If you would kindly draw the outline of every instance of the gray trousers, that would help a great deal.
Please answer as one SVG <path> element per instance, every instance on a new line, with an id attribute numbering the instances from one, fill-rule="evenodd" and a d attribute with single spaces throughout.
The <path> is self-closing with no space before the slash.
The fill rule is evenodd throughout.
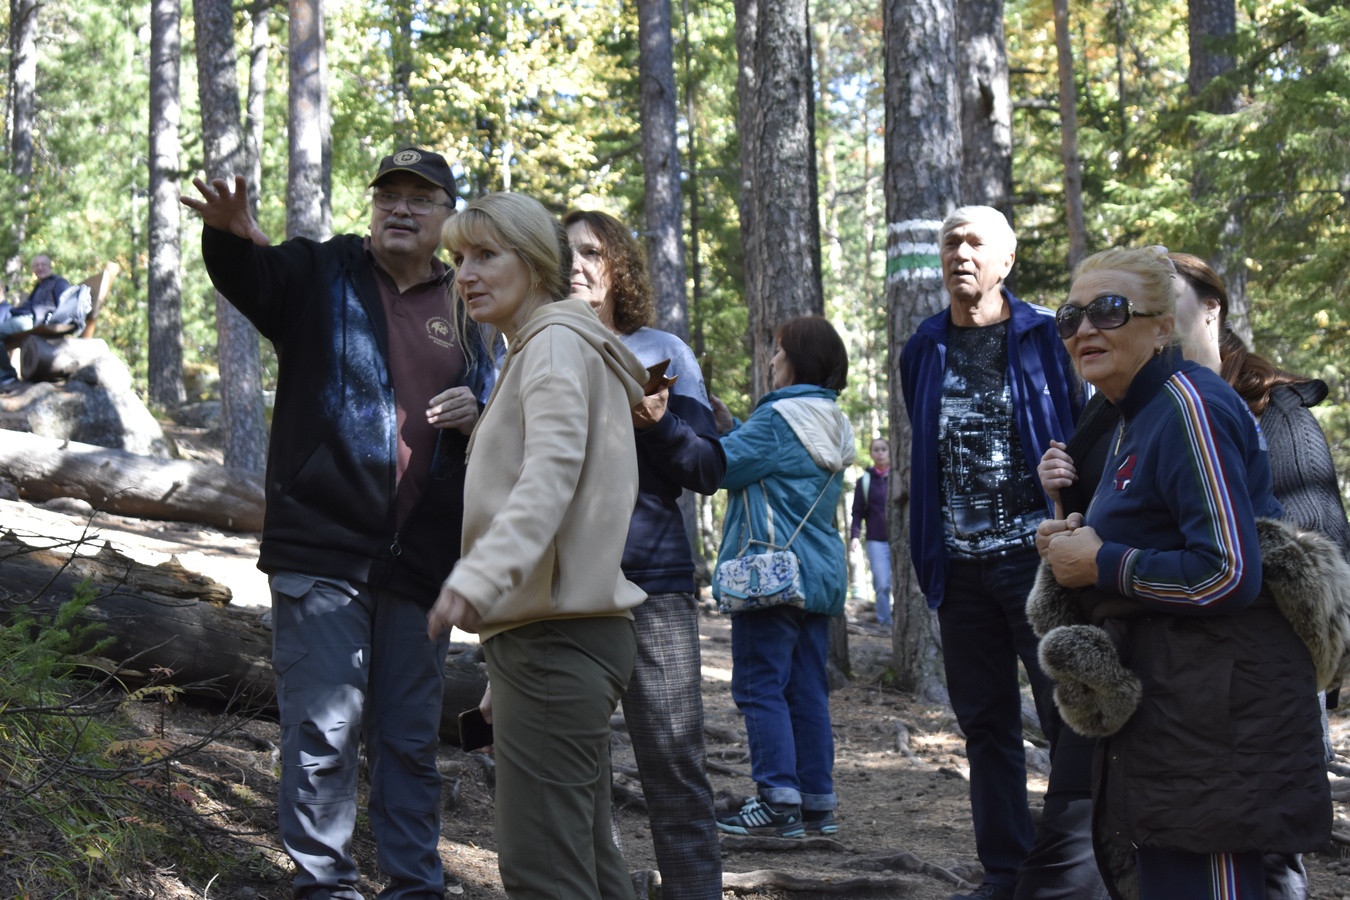
<path id="1" fill-rule="evenodd" d="M 276 573 L 270 578 L 273 606 L 273 654 L 281 728 L 280 837 L 296 866 L 293 896 L 326 900 L 361 900 L 358 869 L 350 851 L 357 811 L 358 749 L 365 740 L 370 782 L 369 817 L 377 845 L 377 862 L 390 884 L 379 896 L 388 900 L 428 900 L 445 896 L 444 877 L 439 855 L 441 778 L 436 767 L 442 692 L 442 669 L 449 637 L 433 642 L 426 637 L 426 609 L 406 597 L 341 580 L 294 573 Z"/>
<path id="2" fill-rule="evenodd" d="M 491 637 L 483 645 L 492 691 L 494 746 L 497 770 L 495 829 L 500 873 L 507 895 L 514 900 L 633 900 L 633 886 L 624 861 L 611 836 L 609 720 L 631 676 L 635 647 L 633 624 L 626 617 L 604 617 L 552 620 L 521 626 Z"/>
<path id="3" fill-rule="evenodd" d="M 647 805 L 655 853 L 662 878 L 662 896 L 668 900 L 722 900 L 722 869 L 719 839 L 715 821 L 713 793 L 707 776 L 697 599 L 691 593 L 654 594 L 634 610 L 637 639 L 637 656 L 632 678 L 622 700 L 626 725 L 631 738 Z"/>

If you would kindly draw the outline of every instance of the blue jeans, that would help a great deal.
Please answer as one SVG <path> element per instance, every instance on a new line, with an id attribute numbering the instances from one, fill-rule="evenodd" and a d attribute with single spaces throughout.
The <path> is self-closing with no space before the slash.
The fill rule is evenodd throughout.
<path id="1" fill-rule="evenodd" d="M 871 573 L 876 605 L 876 613 L 879 624 L 892 624 L 892 617 L 890 604 L 891 596 L 891 555 L 889 542 L 868 540 L 864 543 Z"/>
<path id="2" fill-rule="evenodd" d="M 761 796 L 770 803 L 798 805 L 807 810 L 834 810 L 837 804 L 832 777 L 834 750 L 826 668 L 830 617 L 793 607 L 780 606 L 733 615 L 732 622 L 732 695 L 744 716 L 751 758 L 751 771 Z"/>
<path id="3" fill-rule="evenodd" d="M 0 321 L 0 340 L 10 335 L 30 330 L 34 327 L 35 320 L 32 315 L 21 314 L 19 315 L 12 315 Z M 10 359 L 10 353 L 0 345 L 0 384 L 18 379 L 18 374 L 14 368 Z"/>
<path id="4" fill-rule="evenodd" d="M 1026 618 L 1024 606 L 1040 561 L 1034 547 L 982 560 L 950 560 L 946 594 L 938 612 L 947 685 L 953 710 L 967 741 L 972 812 L 977 854 L 985 871 L 985 881 L 1012 889 L 1016 885 L 1018 870 L 1033 845 L 1034 827 L 1028 807 L 1018 664 L 1019 657 L 1028 673 L 1043 731 L 1054 754 L 1061 721 L 1052 699 L 1053 684 L 1039 667 L 1038 641 Z"/>
<path id="5" fill-rule="evenodd" d="M 358 806 L 359 744 L 365 742 L 370 782 L 369 819 L 376 840 L 378 865 L 390 882 L 379 896 L 388 900 L 429 900 L 445 896 L 444 877 L 439 855 L 441 778 L 436 766 L 441 713 L 443 665 L 449 639 L 428 640 L 424 607 L 407 597 L 342 580 L 285 572 L 272 574 L 273 654 L 281 728 L 281 767 L 278 813 L 281 841 L 297 867 L 293 885 L 295 897 L 360 900 L 358 868 L 350 853 Z"/>

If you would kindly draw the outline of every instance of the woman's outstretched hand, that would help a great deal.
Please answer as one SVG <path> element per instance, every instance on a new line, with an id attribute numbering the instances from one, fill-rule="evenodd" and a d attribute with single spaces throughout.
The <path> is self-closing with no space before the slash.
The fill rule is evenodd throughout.
<path id="1" fill-rule="evenodd" d="M 436 603 L 428 614 L 428 636 L 434 640 L 454 627 L 469 633 L 476 633 L 482 625 L 482 617 L 474 606 L 463 596 L 447 586 L 443 586 Z"/>

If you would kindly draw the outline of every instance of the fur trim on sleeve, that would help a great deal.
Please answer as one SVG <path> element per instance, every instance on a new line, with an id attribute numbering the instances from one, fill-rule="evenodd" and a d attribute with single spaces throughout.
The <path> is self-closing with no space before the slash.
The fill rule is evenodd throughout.
<path id="1" fill-rule="evenodd" d="M 1309 650 L 1315 667 L 1319 689 L 1326 690 L 1339 686 L 1350 672 L 1350 568 L 1340 551 L 1318 532 L 1300 530 L 1287 521 L 1259 519 L 1257 525 L 1262 554 L 1263 579 L 1292 628 Z"/>
<path id="2" fill-rule="evenodd" d="M 1026 604 L 1026 616 L 1036 635 L 1043 639 L 1053 628 L 1086 623 L 1076 599 L 1079 591 L 1061 586 L 1056 580 L 1049 563 L 1042 560 Z"/>
<path id="3" fill-rule="evenodd" d="M 1039 649 L 1039 658 L 1043 671 L 1056 682 L 1054 698 L 1064 720 L 1073 730 L 1086 737 L 1106 737 L 1120 730 L 1137 709 L 1142 696 L 1142 686 L 1137 676 L 1120 662 L 1116 648 L 1104 629 L 1091 625 L 1068 625 L 1054 628 L 1042 638 Z"/>

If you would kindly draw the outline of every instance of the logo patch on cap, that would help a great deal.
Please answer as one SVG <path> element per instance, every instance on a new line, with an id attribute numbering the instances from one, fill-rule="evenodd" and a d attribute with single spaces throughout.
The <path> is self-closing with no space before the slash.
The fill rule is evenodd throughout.
<path id="1" fill-rule="evenodd" d="M 421 154 L 413 150 L 404 150 L 399 152 L 392 157 L 392 162 L 396 165 L 402 166 L 415 164 L 422 159 Z"/>

